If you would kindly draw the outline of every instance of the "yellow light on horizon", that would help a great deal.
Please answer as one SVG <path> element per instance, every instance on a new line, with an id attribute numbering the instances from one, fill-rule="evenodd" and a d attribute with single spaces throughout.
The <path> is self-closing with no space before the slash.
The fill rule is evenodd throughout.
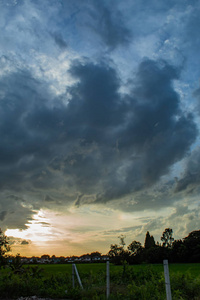
<path id="1" fill-rule="evenodd" d="M 52 231 L 51 227 L 49 226 L 45 226 L 44 222 L 45 220 L 45 223 L 48 223 L 48 219 L 45 218 L 45 215 L 43 211 L 39 211 L 38 213 L 33 216 L 33 220 L 26 224 L 25 225 L 29 228 L 21 230 L 19 229 L 7 229 L 5 233 L 8 237 L 11 236 L 15 238 L 25 239 L 37 242 L 42 241 L 44 242 L 49 240 L 51 239 Z"/>

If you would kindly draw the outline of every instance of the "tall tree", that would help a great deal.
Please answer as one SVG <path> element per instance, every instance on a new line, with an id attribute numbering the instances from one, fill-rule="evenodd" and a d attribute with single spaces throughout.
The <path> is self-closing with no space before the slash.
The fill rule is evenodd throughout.
<path id="1" fill-rule="evenodd" d="M 153 236 L 150 236 L 150 235 L 149 231 L 147 231 L 145 239 L 144 247 L 145 249 L 149 249 L 155 246 L 155 241 Z"/>
<path id="2" fill-rule="evenodd" d="M 163 242 L 162 245 L 163 247 L 167 247 L 171 248 L 172 246 L 172 242 L 173 244 L 174 239 L 172 235 L 173 235 L 173 230 L 170 228 L 166 228 L 162 235 L 161 240 Z"/>

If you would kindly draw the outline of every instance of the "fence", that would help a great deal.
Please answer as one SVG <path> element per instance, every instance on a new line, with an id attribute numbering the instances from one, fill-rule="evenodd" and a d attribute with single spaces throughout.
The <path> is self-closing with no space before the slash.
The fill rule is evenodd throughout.
<path id="1" fill-rule="evenodd" d="M 166 295 L 166 299 L 168 300 L 172 300 L 170 282 L 169 271 L 168 264 L 168 260 L 164 260 L 163 262 L 164 270 L 165 281 Z M 108 300 L 110 293 L 110 265 L 108 260 L 106 263 L 106 296 Z M 75 273 L 81 289 L 83 289 L 83 286 L 76 266 L 73 262 L 72 267 L 72 281 L 73 289 L 75 286 Z"/>

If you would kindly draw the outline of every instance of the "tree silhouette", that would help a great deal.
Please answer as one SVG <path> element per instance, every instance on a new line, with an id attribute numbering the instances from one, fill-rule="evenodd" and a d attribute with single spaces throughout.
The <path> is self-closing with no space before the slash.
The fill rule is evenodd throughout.
<path id="1" fill-rule="evenodd" d="M 1 229 L 0 227 L 0 266 L 5 265 L 6 261 L 5 256 L 6 252 L 9 252 L 10 250 L 10 248 L 8 240 L 7 239 L 7 235 L 6 237 Z"/>
<path id="2" fill-rule="evenodd" d="M 172 246 L 172 244 L 174 240 L 173 236 L 172 238 L 173 230 L 170 228 L 166 228 L 162 235 L 161 240 L 163 242 L 162 245 L 163 247 L 167 247 L 171 248 Z"/>
<path id="3" fill-rule="evenodd" d="M 149 231 L 147 231 L 145 239 L 144 247 L 145 249 L 149 249 L 155 246 L 155 241 L 153 236 L 150 236 L 150 235 Z"/>
<path id="4" fill-rule="evenodd" d="M 128 249 L 131 253 L 131 254 L 135 255 L 139 252 L 137 251 L 140 251 L 142 247 L 141 243 L 137 241 L 133 241 L 128 247 Z"/>

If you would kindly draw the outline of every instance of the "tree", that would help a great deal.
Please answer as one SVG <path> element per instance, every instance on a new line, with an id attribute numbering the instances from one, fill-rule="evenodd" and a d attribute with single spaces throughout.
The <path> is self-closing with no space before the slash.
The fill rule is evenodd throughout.
<path id="1" fill-rule="evenodd" d="M 163 242 L 162 246 L 164 247 L 168 247 L 171 248 L 172 246 L 172 244 L 174 240 L 173 236 L 172 238 L 173 230 L 170 228 L 166 228 L 162 235 L 161 240 Z"/>
<path id="2" fill-rule="evenodd" d="M 124 242 L 125 237 L 126 236 L 122 235 L 118 237 L 120 240 L 120 241 L 119 245 L 115 244 L 111 244 L 110 248 L 110 252 L 109 250 L 108 255 L 113 263 L 118 264 L 124 264 L 125 261 L 127 261 L 129 254 L 129 252 L 128 251 L 124 249 L 126 242 L 125 244 L 125 240 Z"/>
<path id="3" fill-rule="evenodd" d="M 17 274 L 22 273 L 24 272 L 23 263 L 22 263 L 20 254 L 19 253 L 14 257 L 12 258 L 12 262 L 9 263 L 9 266 L 14 273 Z"/>
<path id="4" fill-rule="evenodd" d="M 129 259 L 129 263 L 132 264 L 137 264 L 142 262 L 143 252 L 144 249 L 139 241 L 134 241 L 136 240 L 132 241 L 130 245 L 127 247 L 129 251 L 130 254 Z"/>
<path id="5" fill-rule="evenodd" d="M 138 241 L 132 241 L 132 243 L 128 246 L 128 250 L 130 251 L 133 256 L 134 254 L 134 256 L 138 254 L 138 253 L 142 248 L 142 246 L 140 242 Z"/>
<path id="6" fill-rule="evenodd" d="M 101 257 L 101 253 L 97 251 L 93 252 L 89 255 L 92 257 Z"/>
<path id="7" fill-rule="evenodd" d="M 149 231 L 147 231 L 145 239 L 144 247 L 145 249 L 149 249 L 153 247 L 155 247 L 155 241 L 153 236 L 150 236 L 150 235 Z"/>
<path id="8" fill-rule="evenodd" d="M 175 240 L 173 243 L 172 247 L 171 258 L 172 262 L 180 263 L 181 262 L 186 262 L 188 258 L 189 257 L 190 257 L 189 253 L 187 253 L 187 248 L 182 239 L 178 239 L 180 240 Z"/>
<path id="9" fill-rule="evenodd" d="M 9 243 L 7 239 L 7 235 L 6 237 L 5 235 L 1 229 L 0 227 L 0 266 L 5 265 L 6 261 L 6 256 L 5 254 L 10 251 L 10 248 Z"/>
<path id="10" fill-rule="evenodd" d="M 124 248 L 125 244 L 126 246 L 125 239 L 126 236 L 122 235 L 121 234 L 118 238 L 120 239 L 120 243 L 119 243 L 124 250 Z"/>
<path id="11" fill-rule="evenodd" d="M 121 258 L 123 251 L 123 247 L 116 244 L 111 244 L 110 249 L 108 253 L 109 258 L 110 256 L 111 261 L 112 261 L 116 264 L 120 264 L 121 262 Z"/>
<path id="12" fill-rule="evenodd" d="M 185 257 L 186 257 L 188 262 L 200 262 L 200 230 L 195 230 L 197 231 L 192 231 L 188 236 L 183 239 L 183 244 L 185 247 L 186 248 L 185 253 Z"/>

